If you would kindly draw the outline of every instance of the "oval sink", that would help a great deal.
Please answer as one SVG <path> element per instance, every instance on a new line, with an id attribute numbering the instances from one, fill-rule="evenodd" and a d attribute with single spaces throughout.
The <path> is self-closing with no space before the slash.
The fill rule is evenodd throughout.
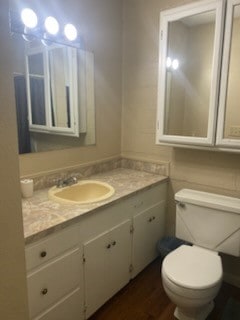
<path id="1" fill-rule="evenodd" d="M 69 186 L 63 188 L 53 187 L 48 191 L 48 195 L 49 199 L 58 202 L 62 203 L 83 204 L 89 204 L 100 201 L 104 200 L 110 197 L 114 194 L 114 188 L 108 184 L 103 182 L 91 180 L 83 180 L 73 185 Z"/>

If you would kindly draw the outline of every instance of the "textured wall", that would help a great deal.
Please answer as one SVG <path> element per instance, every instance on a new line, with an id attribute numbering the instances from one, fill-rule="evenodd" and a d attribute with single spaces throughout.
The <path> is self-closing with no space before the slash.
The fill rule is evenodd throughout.
<path id="1" fill-rule="evenodd" d="M 8 23 L 8 1 L 0 1 L 0 38 L 1 48 L 0 79 L 0 139 L 0 199 L 0 318 L 6 320 L 14 320 L 12 319 L 24 320 L 28 320 L 27 302 L 25 264 L 24 257 L 24 245 L 21 210 L 21 200 L 19 182 L 18 160 L 17 149 L 16 117 L 14 110 L 13 85 L 11 71 L 8 66 L 11 64 L 9 53 L 10 48 L 8 44 L 9 32 L 4 32 L 4 28 Z"/>

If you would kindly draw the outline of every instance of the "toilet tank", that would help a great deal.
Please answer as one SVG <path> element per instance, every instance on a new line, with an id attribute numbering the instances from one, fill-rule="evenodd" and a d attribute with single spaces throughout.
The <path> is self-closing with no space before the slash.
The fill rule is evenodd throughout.
<path id="1" fill-rule="evenodd" d="M 181 239 L 188 241 L 196 245 L 216 251 L 225 253 L 236 256 L 240 256 L 240 199 L 209 193 L 187 189 L 183 189 L 175 194 L 176 206 L 176 236 Z"/>

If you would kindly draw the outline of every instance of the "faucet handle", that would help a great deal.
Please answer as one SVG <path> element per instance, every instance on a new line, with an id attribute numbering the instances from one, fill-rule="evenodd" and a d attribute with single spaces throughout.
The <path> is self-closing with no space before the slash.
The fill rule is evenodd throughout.
<path id="1" fill-rule="evenodd" d="M 65 184 L 63 179 L 59 179 L 56 184 L 57 188 L 62 188 L 64 185 Z"/>

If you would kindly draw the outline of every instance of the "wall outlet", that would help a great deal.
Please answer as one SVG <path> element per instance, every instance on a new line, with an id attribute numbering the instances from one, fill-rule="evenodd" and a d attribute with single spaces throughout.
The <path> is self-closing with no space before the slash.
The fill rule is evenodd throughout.
<path id="1" fill-rule="evenodd" d="M 231 126 L 230 129 L 230 136 L 236 137 L 240 137 L 240 126 Z"/>

